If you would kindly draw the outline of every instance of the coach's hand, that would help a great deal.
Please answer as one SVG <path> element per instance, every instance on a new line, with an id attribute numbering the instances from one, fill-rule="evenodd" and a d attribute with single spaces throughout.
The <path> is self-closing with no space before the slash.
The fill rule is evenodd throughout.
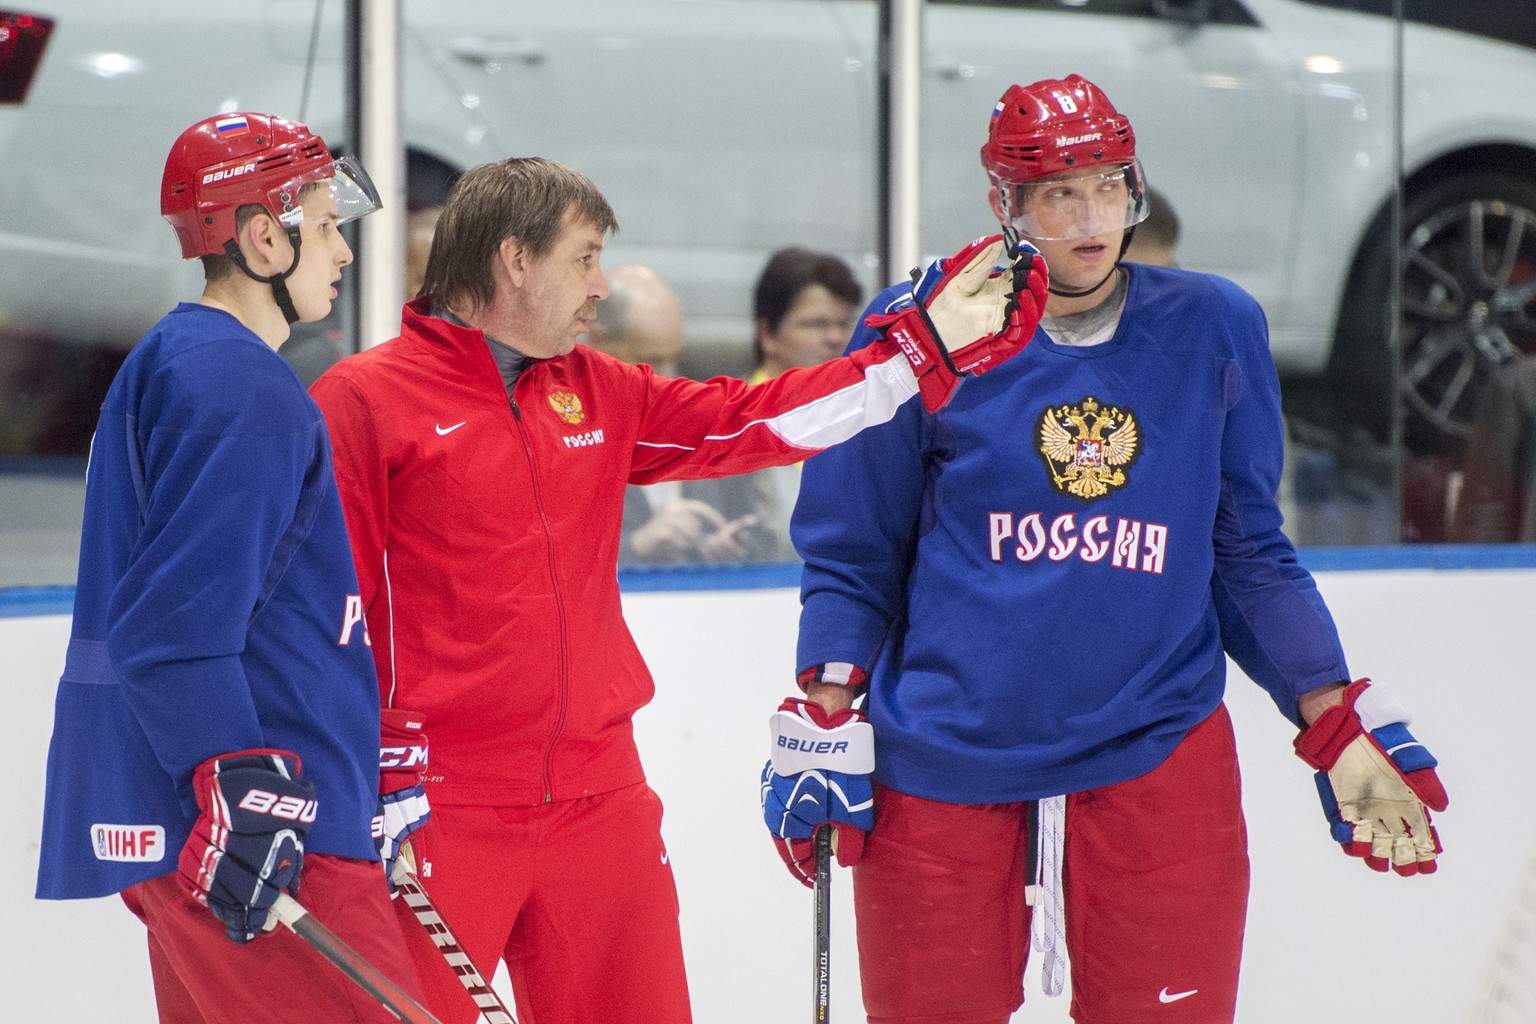
<path id="1" fill-rule="evenodd" d="M 914 271 L 913 303 L 888 312 L 869 316 L 864 322 L 899 347 L 912 366 L 925 407 L 932 413 L 945 406 L 963 376 L 987 373 L 1024 348 L 1034 335 L 1047 299 L 1047 273 L 1044 261 L 1032 246 L 1021 242 L 1016 258 L 1009 260 L 1003 235 L 992 235 L 976 240 L 952 257 L 932 262 L 920 276 Z"/>
<path id="2" fill-rule="evenodd" d="M 1317 770 L 1316 783 L 1333 836 L 1347 854 L 1364 859 L 1372 869 L 1384 872 L 1389 868 L 1401 875 L 1434 873 L 1441 846 L 1428 811 L 1444 811 L 1449 801 L 1435 770 L 1438 761 L 1408 732 L 1409 714 L 1382 689 L 1362 679 L 1345 686 L 1342 703 L 1326 709 L 1295 741 L 1296 754 Z"/>
<path id="3" fill-rule="evenodd" d="M 257 932 L 271 929 L 277 922 L 267 913 L 283 889 L 298 894 L 305 836 L 316 815 L 315 787 L 300 778 L 300 761 L 296 755 L 281 750 L 259 749 L 230 753 L 204 761 L 194 772 L 194 794 L 201 813 L 179 856 L 178 872 L 182 882 L 225 926 L 230 939 L 241 944 L 252 940 Z"/>
<path id="4" fill-rule="evenodd" d="M 814 834 L 819 827 L 834 827 L 833 841 L 839 864 L 850 866 L 861 858 L 865 835 L 873 825 L 873 801 L 870 775 L 874 767 L 873 733 L 861 710 L 849 707 L 829 714 L 817 703 L 790 697 L 771 718 L 772 756 L 762 772 L 760 793 L 765 822 L 775 841 L 775 846 L 791 873 L 807 887 L 814 887 Z"/>

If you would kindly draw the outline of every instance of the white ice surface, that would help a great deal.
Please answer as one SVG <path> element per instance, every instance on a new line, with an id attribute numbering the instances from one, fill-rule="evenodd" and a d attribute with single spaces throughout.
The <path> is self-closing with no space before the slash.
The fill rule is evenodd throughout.
<path id="1" fill-rule="evenodd" d="M 1291 729 L 1260 691 L 1236 673 L 1228 689 L 1243 765 L 1254 876 L 1239 1017 L 1242 1024 L 1352 1024 L 1360 1019 L 1468 1023 L 1523 868 L 1536 846 L 1536 788 L 1528 753 L 1536 708 L 1535 571 L 1327 573 L 1319 580 L 1340 624 L 1353 670 L 1390 683 L 1414 714 L 1416 732 L 1439 758 L 1453 805 L 1438 821 L 1448 849 L 1437 876 L 1413 879 L 1377 876 L 1329 843 L 1308 771 L 1290 752 Z M 652 784 L 667 805 L 664 832 L 678 880 L 695 1018 L 701 1024 L 772 1024 L 808 1017 L 810 1000 L 811 898 L 787 873 L 763 836 L 757 805 L 758 774 L 766 754 L 769 713 L 790 689 L 797 607 L 794 591 L 631 594 L 625 612 L 658 681 L 658 699 L 636 719 L 638 740 Z M 0 620 L 0 681 L 12 749 L 0 846 L 0 1019 L 31 1024 L 149 1024 L 155 1019 L 141 929 L 116 899 L 58 903 L 33 900 L 47 740 L 69 622 L 58 617 Z M 834 885 L 832 1012 L 837 1022 L 861 1021 L 849 885 L 840 871 Z M 1027 1003 L 1014 1021 L 1066 1024 L 1068 1001 L 1041 996 L 1037 967 L 1030 965 Z"/>

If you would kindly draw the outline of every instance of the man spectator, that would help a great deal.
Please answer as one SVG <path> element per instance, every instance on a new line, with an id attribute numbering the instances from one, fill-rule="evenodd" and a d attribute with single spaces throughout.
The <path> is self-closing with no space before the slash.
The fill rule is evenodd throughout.
<path id="1" fill-rule="evenodd" d="M 1176 252 L 1181 230 L 1179 218 L 1167 196 L 1156 188 L 1149 185 L 1146 190 L 1148 211 L 1145 219 L 1133 229 L 1122 261 L 1167 267 L 1177 267 Z"/>
<path id="2" fill-rule="evenodd" d="M 708 482 L 675 480 L 626 487 L 619 562 L 649 564 L 689 562 L 732 562 L 746 559 L 755 522 L 743 516 L 729 520 L 695 490 Z M 682 305 L 668 283 L 651 268 L 633 264 L 616 267 L 608 275 L 609 295 L 597 304 L 597 314 L 588 331 L 588 343 L 596 349 L 632 365 L 648 365 L 661 376 L 676 377 L 684 335 Z"/>

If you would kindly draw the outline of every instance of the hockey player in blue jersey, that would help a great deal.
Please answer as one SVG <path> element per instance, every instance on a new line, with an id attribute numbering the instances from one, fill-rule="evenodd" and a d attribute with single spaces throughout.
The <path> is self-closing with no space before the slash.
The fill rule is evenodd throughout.
<path id="1" fill-rule="evenodd" d="M 354 948 L 412 992 L 420 992 L 376 853 L 374 820 L 378 805 L 379 696 L 324 421 L 293 370 L 276 352 L 293 323 L 326 317 L 352 253 L 337 227 L 379 205 L 367 175 L 299 123 L 255 112 L 208 117 L 183 132 L 168 153 L 161 210 L 176 232 L 184 258 L 202 258 L 207 285 L 199 301 L 180 304 L 146 334 L 126 359 L 103 404 L 91 452 L 73 620 L 49 755 L 37 896 L 54 900 L 118 894 L 145 924 L 160 1020 L 179 1024 L 393 1020 L 359 988 L 342 982 L 296 935 L 273 928 L 269 910 L 281 890 L 303 895 L 306 906 Z"/>
<path id="2" fill-rule="evenodd" d="M 1034 243 L 1050 267 L 1050 299 L 1034 341 L 1005 367 L 963 385 L 947 408 L 931 418 L 903 414 L 806 464 L 791 535 L 805 562 L 797 671 L 807 699 L 788 699 L 773 719 L 775 747 L 762 784 L 765 819 L 790 870 L 808 879 L 814 830 L 834 827 L 840 862 L 852 865 L 863 998 L 872 1023 L 1003 1024 L 1024 1000 L 1021 983 L 1033 927 L 1050 993 L 1063 987 L 1063 948 L 1072 954 L 1072 1018 L 1084 1024 L 1230 1022 L 1234 1017 L 1249 871 L 1233 732 L 1222 700 L 1228 652 L 1298 728 L 1297 751 L 1315 770 L 1335 841 L 1375 869 L 1408 875 L 1433 871 L 1440 848 L 1427 812 L 1447 805 L 1432 759 L 1406 730 L 1407 716 L 1380 686 L 1352 680 L 1329 612 L 1283 531 L 1275 497 L 1283 456 L 1278 384 L 1261 309 L 1241 288 L 1215 276 L 1121 262 L 1133 228 L 1147 215 L 1146 182 L 1129 122 L 1092 83 L 1075 76 L 1009 88 L 993 113 L 983 154 L 991 208 L 1006 235 Z M 867 312 L 872 324 L 929 297 L 934 274 L 881 293 Z M 854 333 L 853 349 L 874 335 L 868 325 Z M 864 710 L 849 705 L 867 687 Z"/>

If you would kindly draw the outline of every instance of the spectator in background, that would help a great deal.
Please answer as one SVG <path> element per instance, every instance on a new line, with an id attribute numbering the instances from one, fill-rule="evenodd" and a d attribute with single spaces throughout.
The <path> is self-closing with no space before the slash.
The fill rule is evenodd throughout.
<path id="1" fill-rule="evenodd" d="M 850 266 L 832 254 L 791 247 L 774 252 L 759 277 L 754 291 L 754 371 L 749 382 L 754 383 L 774 377 L 790 368 L 814 366 L 841 355 L 854 326 L 854 317 L 863 302 L 862 290 Z"/>
<path id="2" fill-rule="evenodd" d="M 1147 218 L 1136 227 L 1123 259 L 1125 261 L 1165 267 L 1177 267 L 1175 251 L 1180 235 L 1180 223 L 1178 217 L 1166 195 L 1154 187 L 1147 186 L 1148 210 Z"/>
<path id="3" fill-rule="evenodd" d="M 587 336 L 588 345 L 632 365 L 649 365 L 660 376 L 676 377 L 683 340 L 683 314 L 681 304 L 672 288 L 658 273 L 646 266 L 631 264 L 616 267 L 608 273 L 609 295 L 597 304 L 597 315 Z"/>
<path id="4" fill-rule="evenodd" d="M 1498 369 L 1479 399 L 1458 477 L 1460 483 L 1448 505 L 1449 541 L 1475 543 L 1512 541 L 1526 543 L 1536 541 L 1536 356 L 1526 354 L 1511 359 Z"/>
<path id="5" fill-rule="evenodd" d="M 405 302 L 414 299 L 420 293 L 426 270 L 427 262 L 434 231 L 441 212 L 441 205 L 433 205 L 408 213 L 405 229 Z"/>
<path id="6" fill-rule="evenodd" d="M 851 266 L 835 255 L 791 246 L 773 253 L 760 275 L 754 290 L 754 369 L 749 382 L 756 384 L 794 368 L 814 366 L 840 355 L 852 331 L 864 295 Z M 787 526 L 799 489 L 800 465 L 773 467 L 746 475 L 698 482 L 696 492 L 728 517 L 754 517 L 758 527 L 750 536 L 745 560 L 757 562 L 795 561 L 796 557 Z"/>
<path id="7" fill-rule="evenodd" d="M 754 524 L 745 518 L 732 520 L 693 493 L 705 481 L 669 481 L 642 486 L 632 484 L 626 488 L 619 564 L 741 561 L 747 557 L 746 539 Z M 609 295 L 597 304 L 597 313 L 586 338 L 591 347 L 633 365 L 648 365 L 660 376 L 675 377 L 683 341 L 682 307 L 673 290 L 656 271 L 641 265 L 618 266 L 608 274 Z"/>

